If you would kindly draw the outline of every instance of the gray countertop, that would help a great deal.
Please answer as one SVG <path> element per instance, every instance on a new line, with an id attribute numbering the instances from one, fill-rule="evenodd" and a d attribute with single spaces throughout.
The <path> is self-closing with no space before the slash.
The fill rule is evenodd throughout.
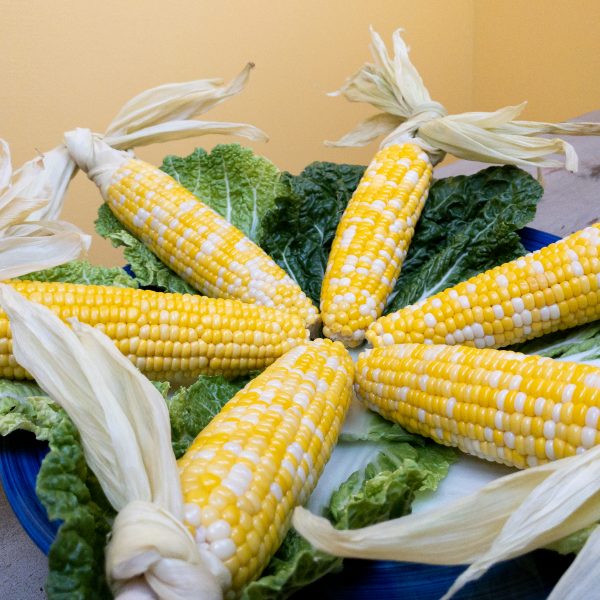
<path id="1" fill-rule="evenodd" d="M 600 220 L 600 138 L 566 138 L 575 146 L 580 158 L 580 168 L 577 174 L 566 173 L 563 169 L 548 169 L 543 174 L 545 190 L 544 196 L 539 206 L 537 215 L 530 225 L 538 229 L 563 236 Z M 47 573 L 47 560 L 41 551 L 34 545 L 16 519 L 0 485 L 0 598 L 27 600 L 38 600 L 45 597 L 44 584 Z M 472 173 L 489 165 L 459 161 L 436 169 L 436 178 Z M 574 120 L 600 121 L 600 111 L 586 115 Z"/>
<path id="2" fill-rule="evenodd" d="M 47 561 L 45 556 L 30 539 L 17 520 L 8 503 L 4 491 L 0 485 L 0 597 L 8 599 L 31 600 L 39 600 L 45 598 L 44 586 L 47 574 Z"/>

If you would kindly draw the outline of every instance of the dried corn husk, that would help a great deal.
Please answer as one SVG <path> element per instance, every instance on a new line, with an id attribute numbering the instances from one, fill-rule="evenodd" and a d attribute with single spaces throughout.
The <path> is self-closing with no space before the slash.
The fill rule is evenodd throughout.
<path id="1" fill-rule="evenodd" d="M 45 163 L 41 157 L 25 164 L 22 168 L 13 173 L 9 147 L 5 140 L 0 140 L 0 280 L 15 277 L 39 270 L 56 266 L 77 258 L 83 255 L 89 247 L 91 238 L 71 224 L 56 220 L 32 220 L 32 215 L 44 210 L 48 206 L 51 188 Z"/>
<path id="2" fill-rule="evenodd" d="M 260 129 L 248 124 L 228 122 L 200 121 L 194 118 L 241 92 L 248 80 L 253 64 L 249 62 L 238 76 L 226 85 L 221 79 L 209 79 L 162 85 L 145 91 L 131 99 L 124 105 L 103 134 L 96 133 L 86 130 L 89 138 L 88 146 L 93 148 L 95 139 L 117 150 L 130 150 L 135 147 L 208 134 L 227 134 L 240 136 L 252 140 L 265 141 L 269 138 Z M 61 212 L 67 187 L 77 168 L 68 150 L 63 144 L 44 154 L 51 176 L 51 181 L 54 192 L 48 204 L 34 214 L 34 218 L 56 218 Z"/>
<path id="3" fill-rule="evenodd" d="M 294 528 L 317 548 L 338 556 L 454 565 L 469 564 L 469 568 L 462 573 L 444 597 L 450 598 L 468 582 L 479 577 L 496 563 L 547 545 L 600 520 L 600 446 L 578 455 L 515 473 L 495 480 L 471 495 L 440 508 L 404 517 L 361 529 L 345 531 L 335 530 L 328 521 L 301 508 L 296 509 L 293 519 Z M 593 597 L 593 592 L 600 584 L 600 572 L 586 573 L 584 589 L 576 598 Z M 585 565 L 599 543 L 597 529 L 583 549 L 579 562 Z M 573 574 L 584 570 L 575 562 L 564 576 L 566 582 L 573 579 Z M 557 593 L 555 598 L 565 598 Z"/>
<path id="4" fill-rule="evenodd" d="M 13 340 L 13 351 L 18 362 L 26 368 L 51 398 L 64 408 L 80 431 L 87 463 L 94 472 L 111 504 L 118 511 L 106 555 L 106 571 L 109 582 L 117 597 L 155 597 L 172 600 L 215 599 L 222 598 L 222 586 L 230 575 L 222 565 L 201 554 L 186 527 L 182 524 L 183 502 L 175 459 L 171 447 L 170 426 L 166 404 L 157 389 L 121 354 L 104 334 L 73 319 L 70 328 L 47 308 L 26 300 L 9 286 L 0 284 L 0 306 L 9 315 Z"/>
<path id="5" fill-rule="evenodd" d="M 600 135 L 600 123 L 566 123 L 556 124 L 515 120 L 525 107 L 526 103 L 500 109 L 494 112 L 473 112 L 450 116 L 441 104 L 432 100 L 418 72 L 409 59 L 409 51 L 398 30 L 393 33 L 394 56 L 390 57 L 383 41 L 377 33 L 371 30 L 373 64 L 366 64 L 337 91 L 330 95 L 342 95 L 352 102 L 367 102 L 382 111 L 366 120 L 336 142 L 326 142 L 333 146 L 362 146 L 385 134 L 382 146 L 412 141 L 428 152 L 434 165 L 440 162 L 447 152 L 464 159 L 493 163 L 540 167 L 564 166 L 570 171 L 577 171 L 577 156 L 573 147 L 564 140 L 538 137 L 542 134 L 585 135 Z M 565 155 L 563 161 L 551 158 L 552 153 Z"/>

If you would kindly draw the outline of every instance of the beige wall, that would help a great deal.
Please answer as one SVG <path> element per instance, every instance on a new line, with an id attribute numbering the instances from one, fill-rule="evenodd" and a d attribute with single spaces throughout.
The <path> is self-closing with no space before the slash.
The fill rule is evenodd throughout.
<path id="1" fill-rule="evenodd" d="M 474 45 L 473 100 L 479 110 L 491 110 L 500 106 L 529 101 L 524 115 L 529 119 L 542 120 L 563 120 L 600 108 L 600 1 L 594 0 L 476 0 L 474 4 Z"/>
<path id="2" fill-rule="evenodd" d="M 387 40 L 395 27 L 404 27 L 413 58 L 433 96 L 443 102 L 451 112 L 494 108 L 529 98 L 528 118 L 563 119 L 600 107 L 600 3 L 593 1 L 564 2 L 560 1 L 432 0 L 420 3 L 404 0 L 182 0 L 169 2 L 150 0 L 27 0 L 0 0 L 0 136 L 11 144 L 15 166 L 58 143 L 64 131 L 79 125 L 102 131 L 124 101 L 144 89 L 166 82 L 217 76 L 232 78 L 249 59 L 257 64 L 246 92 L 212 112 L 209 118 L 250 122 L 270 133 L 270 143 L 252 145 L 282 168 L 296 172 L 314 159 L 366 163 L 376 147 L 336 150 L 323 147 L 322 140 L 336 138 L 373 111 L 368 107 L 325 96 L 368 59 L 368 24 L 372 24 Z M 81 173 L 71 185 L 64 216 L 90 232 L 100 197 L 90 182 Z M 197 144 L 207 148 L 230 139 L 213 136 L 139 149 L 138 155 L 158 165 L 166 153 L 188 154 Z M 121 254 L 95 238 L 90 259 L 101 264 L 121 264 Z"/>
<path id="3" fill-rule="evenodd" d="M 324 96 L 337 87 L 367 59 L 370 23 L 388 39 L 395 27 L 403 26 L 420 69 L 436 97 L 442 97 L 452 110 L 461 110 L 470 99 L 472 50 L 472 1 L 453 1 L 451 10 L 444 0 L 427 1 L 427 7 L 415 9 L 414 2 L 394 0 L 281 0 L 212 0 L 160 1 L 148 0 L 27 0 L 0 0 L 0 136 L 10 142 L 16 165 L 32 157 L 35 148 L 48 149 L 60 142 L 63 131 L 81 125 L 102 131 L 124 101 L 144 89 L 167 82 L 217 76 L 232 78 L 249 59 L 257 64 L 245 93 L 213 111 L 208 118 L 248 121 L 264 129 L 272 138 L 269 143 L 253 145 L 281 168 L 296 171 L 312 161 L 321 159 L 361 163 L 366 161 L 374 149 L 334 150 L 323 147 L 322 140 L 339 136 L 368 114 L 369 108 Z M 79 173 L 68 194 L 64 216 L 89 232 L 101 197 L 83 175 Z M 207 148 L 232 138 L 212 136 L 140 149 L 138 155 L 158 165 L 166 153 L 189 154 L 197 144 Z M 94 240 L 91 255 L 92 261 L 105 264 L 120 262 L 120 254 L 99 238 Z M 447 48 L 444 67 L 437 53 L 438 44 Z"/>

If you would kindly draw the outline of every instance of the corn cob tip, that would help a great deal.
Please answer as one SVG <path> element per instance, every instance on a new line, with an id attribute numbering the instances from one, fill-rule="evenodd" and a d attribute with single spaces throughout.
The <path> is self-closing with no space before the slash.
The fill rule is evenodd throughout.
<path id="1" fill-rule="evenodd" d="M 344 332 L 337 333 L 325 325 L 323 328 L 323 335 L 332 340 L 343 344 L 347 348 L 356 348 L 362 345 L 364 341 L 365 330 L 360 329 L 350 333 L 349 335 L 344 335 Z"/>
<path id="2" fill-rule="evenodd" d="M 321 337 L 322 333 L 322 321 L 319 313 L 317 317 L 312 323 L 308 323 L 307 325 L 309 333 L 310 339 L 315 340 Z"/>

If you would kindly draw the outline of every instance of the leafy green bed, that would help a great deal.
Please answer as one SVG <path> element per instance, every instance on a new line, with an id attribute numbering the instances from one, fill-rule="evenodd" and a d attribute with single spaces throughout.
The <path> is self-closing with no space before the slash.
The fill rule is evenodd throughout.
<path id="1" fill-rule="evenodd" d="M 312 163 L 299 176 L 279 171 L 270 161 L 237 144 L 217 146 L 210 154 L 198 148 L 188 157 L 166 157 L 162 168 L 260 244 L 317 303 L 328 253 L 340 217 L 365 167 L 330 163 Z M 435 181 L 388 309 L 393 310 L 524 253 L 517 231 L 532 219 L 543 190 L 533 178 L 515 167 L 492 167 L 472 176 Z M 50 573 L 47 586 L 48 598 L 101 598 L 110 596 L 103 577 L 103 547 L 114 514 L 84 459 L 78 435 L 70 420 L 34 384 L 0 381 L 0 434 L 5 435 L 18 428 L 29 430 L 51 447 L 38 476 L 37 491 L 51 518 L 63 521 L 49 556 Z M 310 501 L 310 509 L 324 512 L 338 528 L 359 527 L 407 514 L 417 492 L 435 489 L 457 456 L 454 451 L 428 442 L 355 406 L 328 467 L 333 476 L 323 477 Z M 123 249 L 136 278 L 132 279 L 121 270 L 96 267 L 80 261 L 27 278 L 132 286 L 142 285 L 170 291 L 196 293 L 120 225 L 106 205 L 101 206 L 96 226 L 99 233 Z M 317 551 L 292 530 L 260 579 L 247 586 L 243 596 L 248 599 L 284 598 L 325 574 L 340 568 L 341 560 Z M 180 456 L 196 435 L 245 382 L 203 377 L 189 388 L 169 391 L 168 384 L 156 383 L 169 405 L 175 455 Z M 553 357 L 567 353 L 594 360 L 600 326 L 587 326 L 570 335 L 568 343 L 564 334 L 551 340 Z M 543 351 L 544 340 L 524 346 L 525 351 Z"/>

